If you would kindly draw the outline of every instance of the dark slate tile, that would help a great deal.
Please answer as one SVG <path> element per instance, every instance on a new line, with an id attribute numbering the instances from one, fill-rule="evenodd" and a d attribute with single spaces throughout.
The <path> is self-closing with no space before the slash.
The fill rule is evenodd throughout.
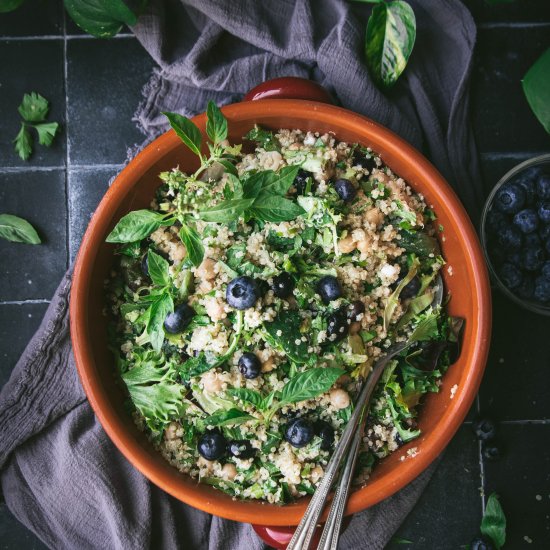
<path id="1" fill-rule="evenodd" d="M 67 222 L 64 169 L 51 171 L 31 171 L 0 174 L 0 203 L 2 212 L 19 216 L 29 221 L 36 229 L 42 240 L 41 245 L 31 245 L 0 240 L 0 258 L 2 258 L 2 269 L 0 269 L 0 301 L 35 299 L 50 299 L 58 285 L 66 269 L 67 255 L 66 226 Z"/>
<path id="2" fill-rule="evenodd" d="M 65 95 L 63 84 L 63 40 L 49 40 L 47 41 L 0 41 L 0 105 L 2 105 L 2 115 L 0 119 L 0 165 L 7 166 L 63 166 L 65 157 L 65 135 L 64 131 Z M 42 95 L 50 102 L 50 112 L 47 120 L 60 123 L 62 127 L 51 147 L 40 146 L 34 132 L 35 144 L 34 153 L 28 161 L 21 160 L 13 147 L 13 140 L 20 130 L 21 118 L 17 110 L 25 93 L 29 93 L 34 91 Z"/>
<path id="3" fill-rule="evenodd" d="M 443 458 L 427 488 L 410 514 L 385 550 L 452 548 L 457 549 L 469 543 L 475 536 L 478 530 L 481 518 L 480 475 L 477 441 L 468 427 L 463 426 L 459 430 L 444 454 Z M 412 544 L 404 544 L 399 541 L 408 540 Z"/>
<path id="4" fill-rule="evenodd" d="M 62 2 L 58 2 L 49 0 L 28 0 L 12 12 L 0 14 L 0 36 L 27 36 L 62 35 L 63 31 L 62 16 Z"/>
<path id="5" fill-rule="evenodd" d="M 511 301 L 498 291 L 493 291 L 493 335 L 488 362 L 480 392 L 481 411 L 498 421 L 507 420 L 537 420 L 550 418 L 550 401 L 547 396 L 550 383 L 550 318 L 535 314 L 521 308 Z"/>
<path id="6" fill-rule="evenodd" d="M 7 382 L 12 370 L 25 348 L 27 344 L 38 328 L 48 305 L 47 303 L 30 303 L 26 304 L 0 304 L 0 388 Z M 0 540 L 3 538 L 0 533 Z"/>
<path id="7" fill-rule="evenodd" d="M 484 188 L 484 193 L 486 197 L 502 177 L 510 170 L 519 164 L 533 157 L 535 155 L 527 154 L 510 154 L 506 155 L 496 154 L 498 155 L 489 154 L 487 155 L 481 155 L 480 161 Z"/>
<path id="8" fill-rule="evenodd" d="M 151 58 L 135 39 L 130 38 L 103 41 L 90 39 L 72 40 L 68 42 L 68 88 L 70 96 L 69 106 L 70 163 L 75 164 L 118 164 L 126 159 L 127 148 L 143 141 L 144 137 L 137 129 L 132 121 L 132 117 L 141 99 L 141 90 L 151 74 L 154 64 Z"/>
<path id="9" fill-rule="evenodd" d="M 484 0 L 463 0 L 467 7 L 469 8 L 477 23 L 520 23 L 533 22 L 537 23 L 550 21 L 550 5 L 547 0 L 529 0 L 513 1 L 509 3 L 500 2 L 492 4 Z"/>
<path id="10" fill-rule="evenodd" d="M 550 444 L 550 424 L 544 425 L 506 425 L 501 427 L 503 443 L 506 447 L 505 456 L 497 462 L 485 463 L 485 490 L 488 497 L 493 491 L 498 494 L 507 519 L 506 548 L 547 549 L 550 538 Z"/>
<path id="11" fill-rule="evenodd" d="M 85 170 L 69 171 L 69 246 L 71 262 L 75 259 L 82 238 L 92 215 L 104 194 L 108 188 L 109 181 L 119 171 L 111 169 L 95 169 L 91 170 Z"/>
<path id="12" fill-rule="evenodd" d="M 472 98 L 472 115 L 478 148 L 482 152 L 501 152 L 548 151 L 548 136 L 532 112 L 524 96 L 521 84 L 521 80 L 529 68 L 548 47 L 550 25 L 526 28 L 503 28 L 483 29 L 479 31 L 473 75 Z"/>
<path id="13" fill-rule="evenodd" d="M 0 504 L 0 537 L 2 550 L 46 550 L 47 546 L 40 541 L 34 534 L 23 526 L 13 515 L 7 508 L 5 504 Z"/>

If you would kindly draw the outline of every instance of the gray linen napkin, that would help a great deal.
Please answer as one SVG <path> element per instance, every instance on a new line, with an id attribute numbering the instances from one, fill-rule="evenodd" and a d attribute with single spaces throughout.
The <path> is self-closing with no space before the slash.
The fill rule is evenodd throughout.
<path id="1" fill-rule="evenodd" d="M 426 152 L 459 193 L 473 219 L 477 219 L 480 196 L 477 159 L 468 114 L 468 85 L 476 30 L 470 15 L 458 0 L 412 0 L 418 23 L 418 39 L 409 67 L 394 91 L 386 97 L 372 85 L 362 61 L 361 47 L 367 10 L 352 14 L 346 2 L 335 0 L 259 2 L 253 1 L 160 0 L 154 2 L 133 31 L 160 66 L 145 89 L 145 98 L 135 117 L 150 139 L 166 127 L 160 112 L 167 109 L 191 115 L 204 109 L 208 98 L 223 104 L 239 99 L 246 90 L 268 78 L 293 75 L 314 77 L 329 89 L 344 106 L 380 121 Z M 0 394 L 0 466 L 3 494 L 12 513 L 52 548 L 177 548 L 231 550 L 265 548 L 248 525 L 222 520 L 181 504 L 150 483 L 123 458 L 107 437 L 91 411 L 76 374 L 69 336 L 68 311 L 70 276 L 68 272 L 57 291 L 41 325 Z M 341 542 L 342 549 L 382 549 L 419 498 L 433 471 L 433 466 L 395 496 L 354 517 Z"/>

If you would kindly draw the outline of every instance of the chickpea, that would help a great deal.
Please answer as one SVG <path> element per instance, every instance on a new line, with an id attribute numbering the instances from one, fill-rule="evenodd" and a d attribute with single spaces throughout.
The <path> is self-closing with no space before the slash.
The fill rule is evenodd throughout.
<path id="1" fill-rule="evenodd" d="M 312 469 L 311 474 L 311 479 L 314 483 L 316 482 L 324 476 L 324 471 L 322 467 L 321 466 L 317 466 Z"/>
<path id="2" fill-rule="evenodd" d="M 366 220 L 370 223 L 375 224 L 373 225 L 378 225 L 382 222 L 383 218 L 383 214 L 382 213 L 378 208 L 375 207 L 368 210 L 365 215 Z"/>
<path id="3" fill-rule="evenodd" d="M 337 409 L 344 409 L 348 407 L 350 402 L 349 394 L 345 390 L 341 389 L 332 389 L 329 395 L 331 405 Z"/>
<path id="4" fill-rule="evenodd" d="M 230 481 L 234 479 L 235 478 L 237 474 L 237 470 L 234 464 L 230 463 L 226 463 L 222 468 L 221 472 L 224 479 L 230 480 Z"/>
<path id="5" fill-rule="evenodd" d="M 362 253 L 360 254 L 366 255 L 368 254 L 371 248 L 371 242 L 369 239 L 365 239 L 356 243 L 356 248 Z"/>
<path id="6" fill-rule="evenodd" d="M 275 367 L 273 357 L 269 357 L 268 359 L 262 362 L 261 373 L 266 373 L 272 371 Z"/>
<path id="7" fill-rule="evenodd" d="M 218 376 L 218 372 L 211 370 L 204 374 L 201 379 L 205 391 L 209 393 L 216 393 L 222 391 L 222 380 Z"/>
<path id="8" fill-rule="evenodd" d="M 356 245 L 355 241 L 351 235 L 349 235 L 344 238 L 338 240 L 338 247 L 340 251 L 340 252 L 345 254 L 350 253 L 356 248 L 355 243 Z"/>

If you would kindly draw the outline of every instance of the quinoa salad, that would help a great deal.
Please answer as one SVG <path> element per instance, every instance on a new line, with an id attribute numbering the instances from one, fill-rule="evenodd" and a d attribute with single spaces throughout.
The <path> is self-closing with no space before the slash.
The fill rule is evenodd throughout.
<path id="1" fill-rule="evenodd" d="M 436 236 L 435 212 L 369 148 L 338 141 L 337 136 L 293 129 L 267 130 L 255 126 L 238 145 L 228 143 L 227 120 L 212 102 L 207 111 L 208 156 L 198 127 L 181 115 L 166 113 L 171 125 L 183 142 L 196 154 L 200 165 L 194 173 L 183 173 L 178 167 L 160 174 L 160 184 L 149 209 L 132 211 L 121 219 L 106 240 L 116 244 L 116 262 L 106 283 L 110 344 L 116 359 L 116 381 L 125 389 L 129 414 L 165 459 L 177 469 L 238 499 L 257 499 L 282 504 L 314 492 L 353 409 L 354 400 L 376 360 L 395 342 L 408 341 L 410 345 L 386 367 L 372 400 L 357 466 L 355 484 L 365 483 L 376 462 L 420 435 L 417 418 L 424 394 L 439 391 L 445 370 L 457 359 L 461 320 L 449 317 L 442 302 L 435 299 L 444 262 Z"/>

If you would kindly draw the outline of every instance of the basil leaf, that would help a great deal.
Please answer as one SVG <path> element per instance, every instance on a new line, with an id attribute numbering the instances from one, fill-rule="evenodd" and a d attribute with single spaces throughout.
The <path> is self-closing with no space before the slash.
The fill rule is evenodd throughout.
<path id="1" fill-rule="evenodd" d="M 225 159 L 219 159 L 218 162 L 224 167 L 226 172 L 234 176 L 237 176 L 238 174 L 237 168 L 229 160 Z"/>
<path id="2" fill-rule="evenodd" d="M 197 126 L 188 118 L 176 113 L 164 112 L 163 113 L 168 119 L 171 126 L 183 142 L 187 145 L 189 149 L 197 155 L 200 156 L 200 149 L 202 141 L 202 136 Z"/>
<path id="3" fill-rule="evenodd" d="M 141 241 L 135 241 L 122 245 L 117 249 L 116 253 L 122 255 L 127 256 L 134 259 L 138 259 L 142 256 L 141 249 Z"/>
<path id="4" fill-rule="evenodd" d="M 272 448 L 278 448 L 282 440 L 282 436 L 278 433 L 267 432 L 268 437 L 265 443 L 262 447 L 261 452 L 264 454 L 270 454 Z"/>
<path id="5" fill-rule="evenodd" d="M 267 192 L 271 194 L 285 195 L 293 183 L 300 168 L 299 166 L 285 166 L 277 172 L 270 171 L 264 172 L 267 176 L 262 188 L 262 192 Z"/>
<path id="6" fill-rule="evenodd" d="M 215 145 L 219 143 L 227 138 L 228 130 L 227 121 L 219 108 L 213 101 L 209 101 L 207 108 L 207 118 L 206 131 L 208 136 Z"/>
<path id="7" fill-rule="evenodd" d="M 31 244 L 40 244 L 41 240 L 36 231 L 30 223 L 20 217 L 8 214 L 0 214 L 0 237 L 12 242 L 17 242 Z"/>
<path id="8" fill-rule="evenodd" d="M 413 48 L 416 36 L 416 22 L 414 12 L 407 2 L 400 0 L 396 0 L 389 3 L 378 3 L 373 9 L 367 25 L 365 50 L 367 65 L 375 82 L 382 87 L 388 88 L 393 86 L 405 68 Z"/>
<path id="9" fill-rule="evenodd" d="M 438 326 L 438 321 L 439 313 L 432 312 L 420 321 L 409 337 L 408 342 L 425 341 L 435 339 L 439 335 Z"/>
<path id="10" fill-rule="evenodd" d="M 257 142 L 260 147 L 267 151 L 280 151 L 281 147 L 278 141 L 274 136 L 273 132 L 263 129 L 257 126 L 256 126 L 248 132 L 244 137 L 245 139 Z"/>
<path id="11" fill-rule="evenodd" d="M 412 231 L 406 231 L 404 230 L 400 232 L 400 239 L 395 242 L 399 247 L 403 248 L 408 252 L 413 253 L 421 257 L 429 256 L 430 254 L 439 255 L 441 251 L 437 239 L 422 232 Z"/>
<path id="12" fill-rule="evenodd" d="M 25 121 L 30 122 L 40 122 L 44 121 L 48 113 L 49 107 L 49 102 L 41 95 L 35 92 L 31 92 L 30 94 L 24 94 L 22 102 L 18 108 L 18 112 Z"/>
<path id="13" fill-rule="evenodd" d="M 550 80 L 548 76 L 550 73 L 550 49 L 548 49 L 538 59 L 527 72 L 522 81 L 522 86 L 528 102 L 533 112 L 548 133 L 550 133 Z"/>
<path id="14" fill-rule="evenodd" d="M 3 0 L 0 4 L 0 13 L 5 13 L 13 11 L 19 7 L 24 1 L 25 0 Z"/>
<path id="15" fill-rule="evenodd" d="M 493 542 L 497 550 L 501 548 L 505 543 L 506 537 L 506 517 L 498 499 L 498 494 L 492 493 L 489 497 L 486 506 L 480 529 L 482 534 L 490 538 Z"/>
<path id="16" fill-rule="evenodd" d="M 228 410 L 220 410 L 203 420 L 205 426 L 218 426 L 235 425 L 243 423 L 253 418 L 252 416 L 235 408 Z"/>
<path id="17" fill-rule="evenodd" d="M 291 360 L 297 363 L 305 363 L 309 357 L 308 348 L 309 344 L 300 340 L 303 335 L 300 331 L 301 323 L 301 318 L 297 311 L 281 311 L 273 322 L 264 323 L 264 327 L 274 346 L 282 349 Z"/>
<path id="18" fill-rule="evenodd" d="M 234 388 L 226 390 L 228 394 L 239 399 L 244 402 L 255 406 L 259 409 L 262 409 L 263 401 L 264 401 L 262 395 L 257 391 L 245 388 Z"/>
<path id="19" fill-rule="evenodd" d="M 216 205 L 199 212 L 200 219 L 208 222 L 227 223 L 236 220 L 245 210 L 251 206 L 254 201 L 253 199 L 233 199 L 229 200 L 223 201 Z"/>
<path id="20" fill-rule="evenodd" d="M 244 181 L 242 185 L 243 187 L 243 196 L 246 198 L 251 198 L 255 199 L 260 193 L 268 176 L 269 171 L 261 171 L 253 174 Z"/>
<path id="21" fill-rule="evenodd" d="M 96 37 L 105 38 L 111 37 L 117 34 L 122 28 L 123 24 L 134 25 L 137 23 L 137 17 L 135 13 L 127 7 L 123 0 L 64 0 L 65 7 L 70 16 L 76 24 L 88 33 Z"/>
<path id="22" fill-rule="evenodd" d="M 167 293 L 162 293 L 158 299 L 151 304 L 147 324 L 147 332 L 150 337 L 151 344 L 154 350 L 158 352 L 161 348 L 164 341 L 164 331 L 163 324 L 166 316 L 174 310 L 174 304 L 171 296 Z"/>
<path id="23" fill-rule="evenodd" d="M 181 240 L 185 246 L 187 252 L 187 256 L 194 266 L 199 266 L 203 260 L 205 251 L 200 237 L 195 229 L 186 225 L 182 225 L 179 234 Z"/>
<path id="24" fill-rule="evenodd" d="M 147 237 L 164 223 L 164 216 L 156 212 L 144 210 L 133 211 L 122 217 L 115 227 L 107 237 L 105 242 L 114 243 L 125 243 L 137 241 Z"/>
<path id="25" fill-rule="evenodd" d="M 289 404 L 314 398 L 328 391 L 340 376 L 346 372 L 343 369 L 331 367 L 317 367 L 301 372 L 296 375 L 286 384 L 281 393 L 280 404 Z"/>
<path id="26" fill-rule="evenodd" d="M 305 213 L 304 209 L 295 202 L 280 196 L 273 195 L 266 193 L 261 193 L 255 200 L 250 210 L 250 214 L 257 219 L 270 222 L 279 222 L 292 220 Z"/>
<path id="27" fill-rule="evenodd" d="M 55 122 L 49 123 L 36 124 L 34 127 L 38 133 L 39 140 L 39 144 L 47 146 L 50 146 L 56 134 L 59 127 L 59 124 Z"/>
<path id="28" fill-rule="evenodd" d="M 170 283 L 169 270 L 169 263 L 164 258 L 157 254 L 153 250 L 149 250 L 147 259 L 149 275 L 154 284 L 164 287 Z"/>
<path id="29" fill-rule="evenodd" d="M 23 160 L 28 160 L 28 159 L 32 153 L 32 137 L 28 129 L 23 122 L 19 132 L 13 141 L 15 144 L 15 150 L 19 156 Z"/>

